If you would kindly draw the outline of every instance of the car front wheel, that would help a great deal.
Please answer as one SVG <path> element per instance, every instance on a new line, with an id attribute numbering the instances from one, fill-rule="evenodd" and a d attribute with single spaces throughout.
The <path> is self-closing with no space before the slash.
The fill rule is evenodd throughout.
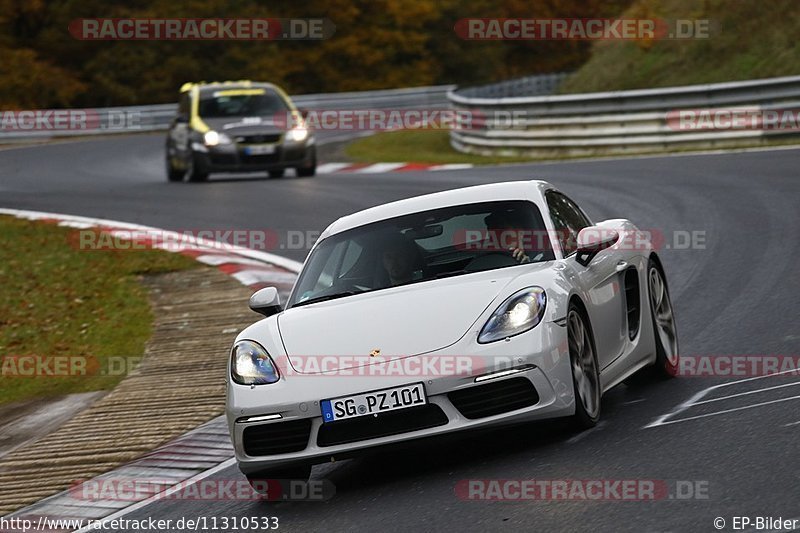
<path id="1" fill-rule="evenodd" d="M 173 182 L 178 182 L 183 180 L 185 176 L 185 172 L 182 170 L 176 169 L 173 167 L 171 159 L 168 156 L 166 159 L 166 169 L 167 177 L 168 181 Z"/>
<path id="2" fill-rule="evenodd" d="M 651 315 L 653 324 L 656 356 L 655 371 L 659 377 L 668 378 L 673 377 L 678 373 L 679 358 L 677 331 L 671 300 L 665 278 L 659 266 L 651 259 L 648 265 L 648 290 L 650 302 Z"/>
<path id="3" fill-rule="evenodd" d="M 188 165 L 186 169 L 185 174 L 189 182 L 202 182 L 208 180 L 208 172 L 206 172 L 201 168 L 200 168 L 194 156 L 190 156 L 188 161 Z"/>
<path id="4" fill-rule="evenodd" d="M 579 429 L 587 429 L 596 425 L 600 416 L 600 403 L 601 397 L 599 372 L 595 350 L 594 340 L 589 322 L 576 304 L 570 304 L 567 318 L 568 338 L 568 347 L 572 372 L 573 388 L 576 406 L 572 424 Z"/>

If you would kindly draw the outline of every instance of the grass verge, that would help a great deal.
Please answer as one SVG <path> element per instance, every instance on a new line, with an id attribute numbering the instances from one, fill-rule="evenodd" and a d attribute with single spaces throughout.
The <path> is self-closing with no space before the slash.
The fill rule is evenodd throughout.
<path id="1" fill-rule="evenodd" d="M 76 248 L 75 230 L 50 224 L 0 216 L 0 358 L 3 362 L 0 377 L 0 404 L 71 393 L 111 389 L 124 377 L 123 373 L 110 371 L 110 359 L 124 357 L 134 361 L 144 353 L 145 343 L 150 337 L 153 318 L 146 289 L 138 282 L 139 276 L 193 268 L 198 264 L 186 256 L 157 250 L 129 251 L 83 251 Z M 68 370 L 56 369 L 54 356 L 62 363 L 69 358 Z M 45 363 L 39 368 L 30 366 L 33 360 Z M 48 370 L 60 375 L 47 375 Z"/>
<path id="2" fill-rule="evenodd" d="M 491 157 L 472 154 L 463 154 L 456 151 L 449 145 L 449 132 L 444 130 L 404 130 L 400 131 L 383 132 L 359 139 L 347 145 L 345 149 L 346 155 L 357 162 L 373 163 L 390 162 L 408 162 L 437 164 L 468 163 L 478 165 L 500 164 L 529 161 L 531 158 L 517 157 Z"/>
<path id="3" fill-rule="evenodd" d="M 449 144 L 449 135 L 447 131 L 422 130 L 405 130 L 380 133 L 354 141 L 346 146 L 345 154 L 356 162 L 373 163 L 404 162 L 439 164 L 499 165 L 526 162 L 544 162 L 604 158 L 619 158 L 666 155 L 680 153 L 685 154 L 717 150 L 717 148 L 707 148 L 677 147 L 670 150 L 657 150 L 631 154 L 597 153 L 589 155 L 567 155 L 556 152 L 546 157 L 502 156 L 484 156 L 457 152 Z M 744 143 L 738 146 L 726 148 L 731 151 L 752 148 L 775 148 L 791 146 L 800 146 L 800 140 L 793 135 L 783 139 L 778 138 L 763 142 Z"/>

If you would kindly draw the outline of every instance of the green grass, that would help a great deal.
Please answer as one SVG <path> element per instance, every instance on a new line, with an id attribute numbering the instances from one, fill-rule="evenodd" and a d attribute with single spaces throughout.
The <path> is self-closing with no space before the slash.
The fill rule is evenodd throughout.
<path id="1" fill-rule="evenodd" d="M 345 153 L 355 161 L 369 163 L 398 162 L 409 162 L 438 164 L 465 163 L 476 165 L 499 165 L 511 163 L 577 160 L 608 157 L 615 158 L 664 155 L 670 153 L 687 153 L 708 151 L 709 147 L 699 148 L 684 147 L 665 150 L 656 150 L 627 155 L 599 152 L 595 154 L 573 156 L 554 151 L 551 155 L 538 157 L 508 156 L 497 156 L 491 157 L 472 154 L 463 154 L 456 151 L 449 145 L 447 132 L 428 130 L 406 130 L 402 131 L 378 133 L 355 141 L 346 146 Z M 786 139 L 772 139 L 764 143 L 758 142 L 746 143 L 730 148 L 732 150 L 754 148 L 797 146 L 799 141 L 793 135 Z"/>
<path id="2" fill-rule="evenodd" d="M 183 255 L 154 250 L 134 251 L 84 251 L 77 249 L 77 230 L 59 227 L 54 224 L 35 222 L 0 216 L 0 355 L 3 372 L 0 376 L 0 404 L 43 397 L 113 388 L 124 376 L 103 376 L 110 357 L 131 357 L 133 362 L 143 355 L 145 343 L 150 336 L 153 318 L 149 304 L 147 290 L 138 281 L 139 275 L 160 273 L 192 268 L 198 264 Z M 14 373 L 24 368 L 14 356 L 59 357 L 75 357 L 71 361 L 89 361 L 86 374 L 33 377 L 20 377 Z"/>
<path id="3" fill-rule="evenodd" d="M 712 25 L 709 39 L 673 40 L 660 40 L 649 42 L 623 42 L 615 41 L 597 42 L 588 61 L 560 86 L 560 93 L 573 93 L 687 85 L 741 80 L 800 74 L 800 42 L 796 37 L 800 22 L 800 11 L 795 0 L 703 0 L 636 0 L 622 18 L 709 19 Z"/>
<path id="4" fill-rule="evenodd" d="M 355 141 L 347 145 L 345 152 L 353 161 L 370 163 L 389 162 L 408 162 L 438 164 L 465 163 L 480 165 L 500 164 L 530 161 L 530 158 L 518 157 L 503 157 L 499 156 L 491 157 L 472 154 L 463 154 L 456 151 L 449 145 L 449 132 L 442 130 L 404 130 L 378 133 Z"/>

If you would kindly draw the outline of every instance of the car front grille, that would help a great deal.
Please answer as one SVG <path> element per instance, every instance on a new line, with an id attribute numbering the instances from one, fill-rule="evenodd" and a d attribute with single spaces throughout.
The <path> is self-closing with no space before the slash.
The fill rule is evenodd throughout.
<path id="1" fill-rule="evenodd" d="M 306 418 L 291 421 L 257 425 L 246 427 L 243 433 L 243 444 L 245 453 L 250 456 L 257 456 L 272 455 L 302 451 L 306 448 L 309 440 L 311 427 L 311 418 Z"/>
<path id="2" fill-rule="evenodd" d="M 210 156 L 210 161 L 212 165 L 221 165 L 227 166 L 236 165 L 238 161 L 236 155 L 232 154 L 216 154 L 212 153 Z"/>
<path id="3" fill-rule="evenodd" d="M 323 424 L 319 430 L 317 438 L 318 446 L 323 447 L 394 435 L 444 425 L 448 422 L 447 416 L 438 405 L 432 404 L 403 409 L 374 416 L 365 416 Z"/>
<path id="4" fill-rule="evenodd" d="M 502 379 L 495 382 L 470 387 L 448 393 L 448 398 L 462 415 L 469 419 L 474 419 L 492 416 L 534 405 L 539 402 L 539 396 L 534 386 L 527 378 L 521 377 Z"/>
<path id="5" fill-rule="evenodd" d="M 240 158 L 242 165 L 261 165 L 273 163 L 276 163 L 280 161 L 280 155 L 276 153 L 277 154 L 250 155 L 246 155 L 242 154 Z"/>
<path id="6" fill-rule="evenodd" d="M 275 143 L 281 140 L 281 133 L 275 133 L 273 134 L 262 134 L 258 135 L 238 136 L 235 139 L 237 143 L 244 144 L 254 144 Z"/>

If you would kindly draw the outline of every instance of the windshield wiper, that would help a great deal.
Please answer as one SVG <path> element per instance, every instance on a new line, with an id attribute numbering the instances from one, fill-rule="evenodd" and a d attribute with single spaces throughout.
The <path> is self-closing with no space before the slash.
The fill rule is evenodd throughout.
<path id="1" fill-rule="evenodd" d="M 304 300 L 294 304 L 292 307 L 296 307 L 308 304 L 331 300 L 339 298 L 353 295 L 358 293 L 355 291 L 346 291 L 327 295 L 320 296 L 306 300 Z"/>

